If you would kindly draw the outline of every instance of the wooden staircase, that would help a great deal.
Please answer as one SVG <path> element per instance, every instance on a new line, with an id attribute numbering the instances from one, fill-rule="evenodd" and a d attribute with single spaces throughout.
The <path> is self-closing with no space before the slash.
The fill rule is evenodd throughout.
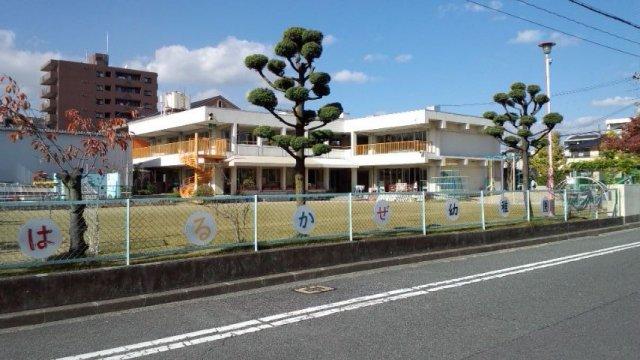
<path id="1" fill-rule="evenodd" d="M 214 164 L 223 160 L 225 156 L 226 146 L 226 140 L 222 139 L 214 140 L 212 144 L 209 139 L 201 140 L 199 145 L 198 137 L 196 133 L 193 151 L 184 153 L 179 157 L 182 164 L 194 170 L 194 175 L 186 178 L 179 190 L 181 197 L 192 197 L 195 193 L 198 187 L 208 185 L 213 178 Z"/>

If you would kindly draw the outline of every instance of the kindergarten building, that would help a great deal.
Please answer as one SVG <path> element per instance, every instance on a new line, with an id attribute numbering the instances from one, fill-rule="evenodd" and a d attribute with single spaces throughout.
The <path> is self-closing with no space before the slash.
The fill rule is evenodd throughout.
<path id="1" fill-rule="evenodd" d="M 484 118 L 443 112 L 436 107 L 432 108 L 359 118 L 342 118 L 325 126 L 336 134 L 336 139 L 329 143 L 333 150 L 323 156 L 306 158 L 306 187 L 308 192 L 340 192 L 478 190 L 502 189 L 502 169 L 499 142 L 482 131 L 492 123 Z M 177 188 L 194 188 L 208 183 L 217 194 L 292 193 L 294 185 L 294 161 L 285 151 L 263 139 L 254 137 L 252 133 L 257 126 L 269 126 L 281 134 L 293 134 L 293 129 L 287 127 L 268 113 L 241 110 L 234 106 L 220 106 L 226 99 L 207 101 L 204 105 L 181 111 L 161 114 L 133 121 L 127 125 L 134 136 L 132 154 L 134 167 L 144 174 L 157 192 L 169 192 Z M 282 112 L 281 117 L 295 124 L 295 116 Z"/>

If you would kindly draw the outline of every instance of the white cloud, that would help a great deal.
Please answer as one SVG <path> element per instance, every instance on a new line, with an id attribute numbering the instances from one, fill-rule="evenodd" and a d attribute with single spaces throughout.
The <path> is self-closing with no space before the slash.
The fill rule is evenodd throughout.
<path id="1" fill-rule="evenodd" d="M 551 41 L 555 42 L 558 46 L 569 46 L 576 45 L 580 43 L 580 39 L 579 39 L 556 32 L 551 32 L 550 37 Z"/>
<path id="2" fill-rule="evenodd" d="M 555 32 L 547 33 L 543 31 L 535 29 L 528 29 L 524 30 L 518 31 L 516 37 L 509 40 L 509 43 L 520 44 L 538 43 L 546 40 L 550 41 L 555 42 L 557 46 L 566 46 L 577 45 L 580 41 L 579 39 L 565 35 L 561 33 Z"/>
<path id="3" fill-rule="evenodd" d="M 131 67 L 141 68 L 158 73 L 158 81 L 162 83 L 186 84 L 221 85 L 252 83 L 256 81 L 256 74 L 244 67 L 244 58 L 248 55 L 256 53 L 269 53 L 268 48 L 265 44 L 238 39 L 231 36 L 216 45 L 193 49 L 180 45 L 165 46 L 156 50 L 153 57 L 148 60 L 135 59 L 125 63 Z"/>
<path id="4" fill-rule="evenodd" d="M 620 106 L 624 106 L 633 104 L 639 100 L 632 97 L 626 97 L 617 96 L 598 100 L 592 100 L 591 105 L 599 107 Z"/>
<path id="5" fill-rule="evenodd" d="M 369 62 L 385 61 L 388 57 L 387 55 L 378 53 L 373 53 L 371 54 L 366 54 L 363 58 L 364 61 Z"/>
<path id="6" fill-rule="evenodd" d="M 346 70 L 342 70 L 332 75 L 332 79 L 338 82 L 345 82 L 362 83 L 366 82 L 371 79 L 365 74 L 361 72 L 355 71 Z"/>
<path id="7" fill-rule="evenodd" d="M 329 34 L 325 36 L 324 37 L 322 43 L 324 45 L 331 45 L 338 41 L 338 39 L 334 36 L 330 34 Z"/>
<path id="8" fill-rule="evenodd" d="M 24 50 L 16 48 L 15 43 L 16 35 L 12 30 L 0 29 L 0 73 L 10 76 L 16 80 L 22 91 L 26 93 L 33 107 L 36 108 L 39 101 L 40 77 L 42 74 L 39 69 L 49 60 L 62 58 L 59 52 L 43 52 Z"/>
<path id="9" fill-rule="evenodd" d="M 544 33 L 539 30 L 521 30 L 523 31 L 518 31 L 516 37 L 509 40 L 510 43 L 535 43 L 539 42 L 543 39 Z"/>
<path id="10" fill-rule="evenodd" d="M 594 116 L 585 116 L 570 120 L 568 118 L 558 125 L 558 130 L 567 131 L 572 131 L 580 129 L 581 130 L 588 131 L 597 128 L 598 120 L 599 122 L 600 117 Z"/>
<path id="11" fill-rule="evenodd" d="M 413 58 L 414 57 L 410 54 L 399 54 L 394 58 L 396 62 L 403 63 L 405 63 L 410 62 Z"/>
<path id="12" fill-rule="evenodd" d="M 480 12 L 489 10 L 482 6 L 476 4 L 470 3 L 466 3 L 464 8 L 468 11 L 475 12 Z M 501 9 L 503 5 L 501 1 L 493 0 L 488 3 L 488 7 L 489 6 L 495 9 Z"/>
<path id="13" fill-rule="evenodd" d="M 205 99 L 213 97 L 220 95 L 222 95 L 222 92 L 218 89 L 214 88 L 210 88 L 212 89 L 209 89 L 197 92 L 191 99 L 191 101 L 196 101 Z"/>

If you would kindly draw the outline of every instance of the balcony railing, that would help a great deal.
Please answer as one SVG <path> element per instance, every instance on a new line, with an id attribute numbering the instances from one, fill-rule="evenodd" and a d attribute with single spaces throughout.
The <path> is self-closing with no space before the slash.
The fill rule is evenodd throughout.
<path id="1" fill-rule="evenodd" d="M 368 155 L 383 154 L 403 152 L 417 152 L 419 151 L 429 153 L 435 153 L 435 150 L 431 142 L 419 140 L 413 140 L 411 141 L 389 142 L 368 144 L 356 145 L 356 155 Z"/>
<path id="2" fill-rule="evenodd" d="M 196 151 L 196 140 L 186 140 L 177 142 L 140 147 L 132 149 L 132 158 L 143 158 L 147 157 L 168 155 L 189 153 Z M 208 139 L 198 139 L 197 143 L 198 155 L 217 156 L 226 156 L 228 139 Z"/>
<path id="3" fill-rule="evenodd" d="M 53 72 L 47 72 L 49 73 L 45 73 L 41 78 L 41 84 L 44 85 L 52 85 L 56 83 L 56 79 L 57 77 L 55 73 Z"/>
<path id="4" fill-rule="evenodd" d="M 47 99 L 53 98 L 56 96 L 57 90 L 55 86 L 47 86 L 41 89 L 41 98 L 49 98 Z"/>
<path id="5" fill-rule="evenodd" d="M 50 113 L 55 111 L 56 107 L 56 103 L 47 99 L 45 99 L 41 104 L 41 111 L 44 112 Z"/>

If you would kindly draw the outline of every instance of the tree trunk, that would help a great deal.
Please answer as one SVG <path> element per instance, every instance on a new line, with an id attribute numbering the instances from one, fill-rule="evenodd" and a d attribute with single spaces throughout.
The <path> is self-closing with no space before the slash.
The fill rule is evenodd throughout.
<path id="1" fill-rule="evenodd" d="M 523 183 L 522 187 L 523 191 L 523 202 L 529 209 L 529 214 L 533 214 L 533 210 L 531 204 L 530 199 L 527 199 L 527 190 L 530 190 L 529 172 L 529 156 L 528 145 L 523 152 L 522 150 L 522 155 L 523 167 L 522 171 L 523 179 Z"/>
<path id="2" fill-rule="evenodd" d="M 303 196 L 298 196 L 306 193 L 305 160 L 305 150 L 304 148 L 297 151 L 296 153 L 294 173 L 295 185 L 296 201 L 298 206 L 304 204 L 305 200 Z M 305 137 L 305 127 L 303 119 L 304 113 L 304 101 L 296 104 L 294 111 L 297 119 L 295 131 L 296 131 L 296 137 Z M 304 79 L 303 74 L 300 76 L 301 84 L 304 84 Z"/>
<path id="3" fill-rule="evenodd" d="M 295 190 L 296 195 L 301 195 L 306 193 L 306 188 L 305 169 L 305 165 L 304 150 L 300 150 L 302 151 L 298 151 L 294 170 Z M 305 201 L 304 197 L 300 196 L 296 196 L 296 201 L 298 205 L 304 205 Z"/>
<path id="4" fill-rule="evenodd" d="M 84 256 L 89 246 L 85 241 L 84 236 L 87 229 L 87 224 L 84 215 L 84 211 L 87 205 L 81 204 L 75 204 L 71 206 L 70 215 L 69 233 L 70 245 L 68 252 L 65 256 L 67 258 L 75 258 Z M 64 185 L 68 191 L 70 201 L 82 201 L 82 190 L 81 186 L 82 176 L 82 170 L 75 170 L 70 174 L 67 172 L 62 173 L 60 177 Z"/>

